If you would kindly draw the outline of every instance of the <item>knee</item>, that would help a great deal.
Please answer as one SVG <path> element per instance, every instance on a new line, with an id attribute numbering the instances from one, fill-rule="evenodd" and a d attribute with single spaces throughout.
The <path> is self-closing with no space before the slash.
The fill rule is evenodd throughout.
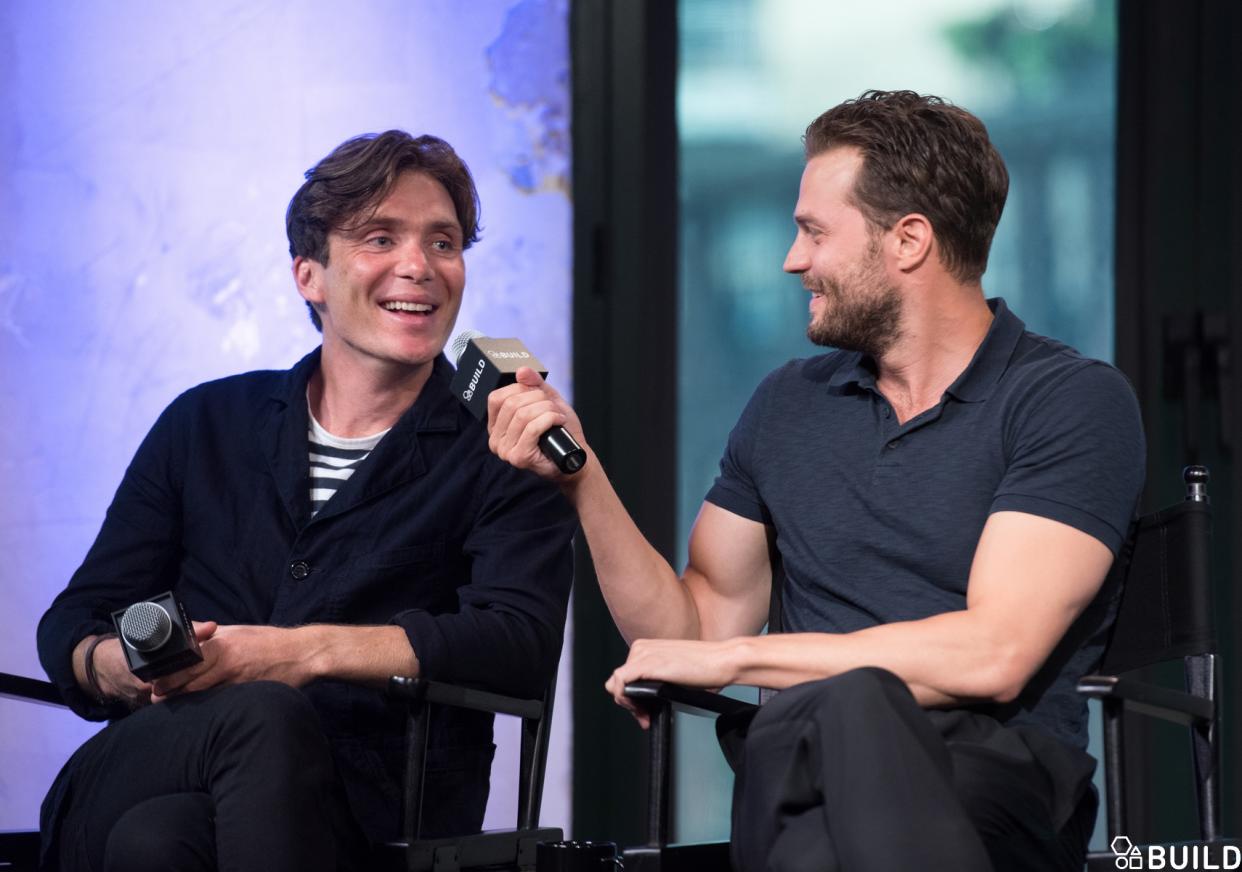
<path id="1" fill-rule="evenodd" d="M 763 708 L 763 712 L 775 717 L 795 717 L 823 705 L 829 705 L 839 709 L 857 709 L 904 696 L 912 698 L 906 685 L 893 673 L 878 667 L 862 667 L 828 678 L 796 685 L 777 694 Z"/>
<path id="2" fill-rule="evenodd" d="M 127 811 L 118 819 L 109 832 L 104 851 L 104 867 L 105 872 L 213 872 L 216 867 L 213 818 L 214 806 L 209 796 L 203 793 L 182 793 L 158 797 L 138 804 Z"/>
<path id="3" fill-rule="evenodd" d="M 839 729 L 868 729 L 891 719 L 908 720 L 919 708 L 905 683 L 891 672 L 877 667 L 865 667 L 848 671 L 829 678 L 796 685 L 779 693 L 762 706 L 754 722 L 755 727 L 801 720 L 813 721 L 822 728 Z"/>
<path id="4" fill-rule="evenodd" d="M 226 718 L 232 721 L 262 727 L 287 728 L 318 724 L 318 716 L 310 702 L 302 692 L 282 683 L 270 681 L 257 681 L 227 687 L 223 689 L 217 703 Z"/>
<path id="5" fill-rule="evenodd" d="M 301 691 L 279 682 L 261 681 L 226 687 L 215 701 L 217 708 L 217 726 L 221 734 L 256 747 L 266 748 L 273 753 L 307 754 L 321 747 L 326 751 L 326 743 L 317 712 Z"/>
<path id="6" fill-rule="evenodd" d="M 889 698 L 893 695 L 911 696 L 907 685 L 893 673 L 880 667 L 862 667 L 845 672 L 824 681 L 825 692 L 847 699 L 856 700 L 866 700 L 874 698 Z"/>
<path id="7" fill-rule="evenodd" d="M 247 682 L 222 688 L 222 697 L 227 698 L 229 707 L 237 711 L 262 715 L 268 713 L 297 714 L 304 713 L 313 714 L 313 708 L 302 691 L 280 682 L 263 680 Z"/>
<path id="8" fill-rule="evenodd" d="M 254 682 L 229 687 L 214 700 L 213 724 L 205 758 L 209 767 L 208 782 L 217 803 L 224 797 L 258 792 L 286 795 L 291 791 L 314 789 L 333 782 L 335 766 L 331 749 L 316 710 L 301 692 L 286 685 L 272 682 Z"/>

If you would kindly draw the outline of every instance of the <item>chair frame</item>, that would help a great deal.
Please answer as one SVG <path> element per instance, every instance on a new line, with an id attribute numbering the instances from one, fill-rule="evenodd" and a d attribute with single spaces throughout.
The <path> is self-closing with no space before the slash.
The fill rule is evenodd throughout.
<path id="1" fill-rule="evenodd" d="M 661 681 L 637 681 L 626 684 L 625 695 L 644 708 L 650 716 L 648 755 L 648 788 L 645 844 L 624 849 L 624 859 L 628 872 L 658 872 L 662 869 L 675 869 L 681 872 L 715 872 L 728 868 L 729 842 L 669 844 L 669 832 L 674 712 L 710 718 L 756 710 L 757 705 L 706 690 Z"/>
<path id="2" fill-rule="evenodd" d="M 408 872 L 456 872 L 460 869 L 506 864 L 525 870 L 534 868 L 536 846 L 539 841 L 560 841 L 563 837 L 563 830 L 538 826 L 550 734 L 555 685 L 554 677 L 541 700 L 515 698 L 476 689 L 432 681 L 395 676 L 389 680 L 388 694 L 407 703 L 407 774 L 405 788 L 402 841 L 388 844 L 388 849 L 402 852 Z M 444 705 L 518 717 L 522 720 L 519 762 L 519 792 L 516 830 L 483 831 L 472 835 L 427 840 L 420 837 L 430 705 Z"/>
<path id="3" fill-rule="evenodd" d="M 1164 559 L 1169 526 L 1196 515 L 1204 516 L 1198 527 L 1190 526 L 1188 534 L 1196 539 L 1190 547 L 1199 555 L 1176 579 L 1179 593 L 1194 594 L 1189 588 L 1197 586 L 1205 595 L 1188 608 L 1199 639 L 1174 646 L 1170 642 L 1171 630 L 1165 633 L 1165 644 L 1175 648 L 1171 657 L 1130 658 L 1117 664 L 1110 663 L 1111 644 L 1102 661 L 1103 673 L 1081 677 L 1077 692 L 1101 702 L 1106 821 L 1109 850 L 1088 854 L 1088 868 L 1112 869 L 1119 855 L 1111 848 L 1120 838 L 1130 845 L 1124 732 L 1126 713 L 1157 718 L 1189 728 L 1199 824 L 1199 840 L 1178 845 L 1203 846 L 1207 857 L 1219 860 L 1226 845 L 1238 845 L 1239 841 L 1222 838 L 1220 830 L 1220 767 L 1217 690 L 1220 667 L 1212 624 L 1212 576 L 1207 562 L 1211 515 L 1207 486 L 1210 472 L 1200 465 L 1184 468 L 1185 502 L 1140 518 L 1135 525 L 1132 542 L 1142 535 L 1159 535 L 1159 555 Z M 1185 690 L 1178 690 L 1148 683 L 1124 674 L 1134 668 L 1174 659 L 1181 654 Z M 1127 577 L 1133 562 L 1124 567 Z"/>

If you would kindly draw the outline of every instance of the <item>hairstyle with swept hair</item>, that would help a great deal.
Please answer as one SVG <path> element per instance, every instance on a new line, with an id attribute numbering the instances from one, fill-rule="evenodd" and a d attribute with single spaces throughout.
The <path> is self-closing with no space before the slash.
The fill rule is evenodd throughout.
<path id="1" fill-rule="evenodd" d="M 939 246 L 941 262 L 958 281 L 977 282 L 986 270 L 991 242 L 1005 204 L 1010 180 L 1005 164 L 989 138 L 985 126 L 976 116 L 935 96 L 907 91 L 870 90 L 825 112 L 808 125 L 803 141 L 807 160 L 836 147 L 856 147 L 864 158 L 852 191 L 855 203 L 871 225 L 886 230 L 905 214 L 920 213 L 930 220 Z"/>
<path id="2" fill-rule="evenodd" d="M 476 187 L 468 168 L 447 142 L 432 135 L 412 136 L 403 130 L 390 130 L 379 134 L 364 134 L 345 141 L 305 173 L 306 180 L 290 200 L 286 215 L 286 229 L 291 257 L 306 257 L 326 266 L 329 255 L 328 234 L 335 230 L 345 230 L 364 223 L 392 189 L 403 172 L 411 171 L 424 172 L 443 185 L 449 195 L 463 233 L 463 247 L 467 248 L 479 239 L 479 201 Z M 313 325 L 322 332 L 322 322 L 317 312 L 307 303 Z"/>

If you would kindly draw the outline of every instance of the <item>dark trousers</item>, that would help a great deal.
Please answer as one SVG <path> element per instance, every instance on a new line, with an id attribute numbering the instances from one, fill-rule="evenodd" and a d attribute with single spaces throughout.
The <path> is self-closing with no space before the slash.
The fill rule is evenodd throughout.
<path id="1" fill-rule="evenodd" d="M 143 708 L 105 728 L 76 752 L 59 776 L 42 808 L 43 867 L 66 872 L 172 870 L 247 872 L 290 870 L 335 870 L 356 864 L 366 845 L 350 812 L 315 711 L 300 691 L 274 682 L 255 682 L 190 694 Z"/>
<path id="2" fill-rule="evenodd" d="M 747 723 L 720 721 L 721 741 L 737 773 L 733 812 L 733 863 L 738 872 L 894 872 L 914 870 L 954 872 L 1082 870 L 1097 800 L 1088 780 L 1094 763 L 1087 755 L 1029 727 L 1006 728 L 993 718 L 967 711 L 923 711 L 902 681 L 884 670 L 868 668 L 795 687 L 776 695 Z"/>

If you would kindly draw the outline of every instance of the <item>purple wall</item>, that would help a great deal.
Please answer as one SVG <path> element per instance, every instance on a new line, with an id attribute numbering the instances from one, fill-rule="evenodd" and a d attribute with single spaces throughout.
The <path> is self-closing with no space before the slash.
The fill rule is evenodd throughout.
<path id="1" fill-rule="evenodd" d="M 192 384 L 233 372 L 289 365 L 318 342 L 289 274 L 282 214 L 305 169 L 349 135 L 395 127 L 441 135 L 455 145 L 476 174 L 483 210 L 483 241 L 467 253 L 468 289 L 458 326 L 524 337 L 564 389 L 570 389 L 570 243 L 567 0 L 305 2 L 47 3 L 17 0 L 0 6 L 0 341 L 0 670 L 41 676 L 33 645 L 36 620 L 85 554 L 132 451 L 164 405 Z M 34 827 L 43 792 L 62 761 L 94 728 L 63 712 L 0 701 L 0 829 Z M 569 700 L 560 700 L 545 802 L 545 822 L 569 825 Z M 487 826 L 509 825 L 515 809 L 516 731 L 504 725 Z M 566 664 L 560 686 L 571 687 Z"/>

